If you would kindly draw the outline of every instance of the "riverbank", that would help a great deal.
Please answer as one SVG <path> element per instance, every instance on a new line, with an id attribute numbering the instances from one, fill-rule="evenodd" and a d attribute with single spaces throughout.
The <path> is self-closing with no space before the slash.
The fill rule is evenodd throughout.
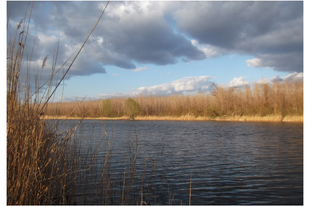
<path id="1" fill-rule="evenodd" d="M 206 117 L 200 116 L 196 117 L 191 115 L 184 115 L 179 117 L 173 116 L 139 116 L 135 117 L 135 120 L 145 120 L 172 121 L 237 121 L 258 122 L 303 122 L 303 116 L 287 116 L 283 117 L 280 115 L 270 115 L 261 117 L 261 116 L 232 116 L 210 117 Z M 114 118 L 106 117 L 86 117 L 83 119 L 111 120 L 127 120 L 130 118 L 127 116 L 124 116 L 120 117 L 112 117 Z M 81 119 L 80 117 L 76 117 L 56 116 L 42 116 L 41 119 Z"/>

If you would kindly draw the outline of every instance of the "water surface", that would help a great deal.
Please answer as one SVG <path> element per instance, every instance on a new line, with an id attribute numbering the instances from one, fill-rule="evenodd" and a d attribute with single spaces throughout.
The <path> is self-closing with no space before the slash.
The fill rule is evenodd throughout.
<path id="1" fill-rule="evenodd" d="M 138 145 L 138 150 L 135 168 L 135 174 L 133 178 L 130 204 L 136 204 L 141 197 L 141 182 L 143 178 L 143 200 L 148 204 L 189 204 L 189 200 L 194 204 L 303 204 L 303 124 L 297 123 L 271 123 L 188 121 L 112 121 L 84 120 L 80 127 L 75 134 L 74 138 L 83 141 L 83 147 L 93 149 L 100 148 L 97 158 L 103 160 L 107 152 L 111 150 L 110 167 L 110 176 L 113 180 L 114 188 L 113 192 L 114 198 L 112 204 L 119 204 L 122 196 L 123 178 L 125 166 L 129 172 L 129 162 L 133 160 Z M 78 201 L 88 204 L 102 204 L 102 199 L 91 189 L 86 190 L 79 189 L 85 196 Z M 102 173 L 103 163 L 98 162 L 92 173 L 98 176 Z M 71 120 L 62 125 L 62 130 L 74 125 L 79 121 Z M 87 182 L 94 186 L 100 184 L 95 177 L 93 181 Z M 87 199 L 84 194 L 90 195 Z"/>

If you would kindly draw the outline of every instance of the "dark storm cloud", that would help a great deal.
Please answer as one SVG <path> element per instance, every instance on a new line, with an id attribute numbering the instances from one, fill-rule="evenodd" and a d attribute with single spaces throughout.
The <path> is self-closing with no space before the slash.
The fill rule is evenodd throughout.
<path id="1" fill-rule="evenodd" d="M 137 63 L 147 63 L 159 65 L 175 64 L 180 61 L 192 61 L 205 59 L 209 53 L 211 58 L 221 54 L 235 53 L 253 55 L 253 59 L 247 62 L 249 66 L 258 67 L 268 67 L 281 71 L 303 71 L 303 2 L 297 2 L 110 2 L 108 8 L 70 71 L 68 78 L 77 75 L 89 75 L 97 73 L 106 73 L 105 66 L 112 65 L 127 69 L 135 69 Z M 55 44 L 59 41 L 58 65 L 64 63 L 72 54 L 76 54 L 85 39 L 97 20 L 106 2 L 70 2 L 54 1 L 50 2 L 40 1 L 33 4 L 31 30 L 31 34 L 36 35 L 35 46 L 32 57 L 35 65 L 39 65 L 47 54 L 49 57 L 49 66 L 55 49 Z M 7 2 L 7 13 L 10 18 L 10 23 L 13 31 L 25 13 L 28 2 Z M 31 52 L 34 38 L 29 38 L 28 47 L 24 50 L 28 57 Z M 48 72 L 48 66 L 44 69 Z"/>
<path id="2" fill-rule="evenodd" d="M 283 71 L 302 71 L 303 41 L 303 2 L 199 2 L 197 3 L 186 3 L 183 9 L 176 11 L 173 15 L 177 23 L 179 29 L 195 39 L 201 44 L 211 45 L 219 49 L 223 49 L 228 52 L 234 52 L 256 56 L 268 56 L 268 61 L 261 57 L 262 64 L 257 66 L 263 66 L 272 67 L 276 70 Z M 290 65 L 284 65 L 279 56 L 285 56 L 292 59 L 290 62 L 284 61 Z"/>
<path id="3" fill-rule="evenodd" d="M 286 72 L 296 71 L 297 72 L 303 72 L 303 58 L 302 54 L 295 52 L 297 53 L 292 53 L 266 54 L 258 55 L 258 57 L 251 60 L 247 60 L 247 62 L 248 66 L 255 67 L 267 67 L 281 71 Z"/>
<path id="4" fill-rule="evenodd" d="M 204 53 L 192 45 L 190 41 L 183 36 L 174 32 L 170 26 L 165 20 L 161 11 L 159 11 L 158 2 L 150 2 L 146 11 L 138 2 L 131 2 L 129 3 L 125 3 L 123 11 L 112 13 L 105 19 L 103 24 L 98 27 L 101 28 L 97 30 L 96 34 L 101 35 L 106 43 L 104 43 L 104 48 L 126 57 L 140 63 L 151 63 L 159 65 L 174 64 L 180 59 L 193 60 L 200 60 L 205 58 Z M 111 10 L 120 5 L 116 3 L 111 5 Z M 132 67 L 123 67 L 126 68 L 134 68 Z"/>
<path id="5" fill-rule="evenodd" d="M 172 64 L 182 61 L 200 60 L 206 58 L 205 54 L 200 50 L 191 44 L 190 40 L 186 39 L 183 35 L 176 33 L 165 20 L 162 10 L 158 2 L 142 3 L 144 2 L 110 2 L 106 12 L 82 51 L 77 61 L 72 68 L 68 77 L 76 75 L 88 75 L 100 72 L 105 73 L 104 65 L 113 65 L 127 69 L 136 69 L 136 62 L 143 63 L 148 63 L 160 65 Z M 55 48 L 55 44 L 60 40 L 58 62 L 62 63 L 67 60 L 69 56 L 76 53 L 92 28 L 106 3 L 104 2 L 34 2 L 33 6 L 32 15 L 33 22 L 31 26 L 36 37 L 35 48 L 33 52 L 32 61 L 36 61 L 43 60 L 46 55 L 52 56 Z M 23 17 L 25 13 L 27 4 L 26 2 L 8 2 L 7 7 L 8 12 L 12 25 L 16 25 Z M 32 45 L 32 40 L 25 52 L 30 54 Z"/>

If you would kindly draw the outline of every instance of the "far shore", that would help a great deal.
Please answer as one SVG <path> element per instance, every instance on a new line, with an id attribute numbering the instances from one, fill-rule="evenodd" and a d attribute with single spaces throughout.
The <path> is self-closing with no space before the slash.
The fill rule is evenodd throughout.
<path id="1" fill-rule="evenodd" d="M 263 122 L 303 122 L 303 116 L 287 116 L 283 117 L 280 115 L 276 115 L 262 116 L 264 117 L 258 116 L 232 116 L 210 117 L 205 117 L 201 116 L 197 117 L 190 115 L 184 115 L 179 117 L 171 116 L 138 116 L 133 119 L 138 120 L 146 120 L 179 121 L 230 121 Z M 129 116 L 124 116 L 120 117 L 86 117 L 83 119 L 104 120 L 129 120 Z M 57 116 L 42 116 L 41 119 L 81 119 L 81 117 L 77 117 Z"/>

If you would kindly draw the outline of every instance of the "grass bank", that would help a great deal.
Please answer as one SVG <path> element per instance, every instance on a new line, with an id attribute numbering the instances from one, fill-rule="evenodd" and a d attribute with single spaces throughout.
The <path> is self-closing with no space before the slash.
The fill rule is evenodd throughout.
<path id="1" fill-rule="evenodd" d="M 198 117 L 190 115 L 183 115 L 178 117 L 172 116 L 139 116 L 135 117 L 135 120 L 141 120 L 146 121 L 150 120 L 163 121 L 238 121 L 259 122 L 303 122 L 303 116 L 287 116 L 283 117 L 280 115 L 271 115 L 260 117 L 262 116 L 232 116 L 210 117 L 204 116 L 206 117 L 200 116 Z M 111 120 L 128 120 L 130 116 L 124 116 L 120 117 L 86 117 L 83 119 Z M 40 118 L 45 119 L 80 119 L 77 117 L 55 116 L 43 116 Z"/>
<path id="2" fill-rule="evenodd" d="M 134 119 L 139 120 L 169 120 L 178 121 L 176 120 L 185 121 L 239 121 L 260 122 L 303 122 L 303 116 L 288 116 L 283 118 L 281 115 L 277 115 L 259 116 L 237 116 L 239 115 L 233 116 L 220 116 L 212 117 L 204 116 L 206 117 L 201 116 L 197 117 L 190 115 L 189 115 L 178 116 L 180 117 L 166 116 L 159 117 L 155 116 L 138 116 Z"/>

